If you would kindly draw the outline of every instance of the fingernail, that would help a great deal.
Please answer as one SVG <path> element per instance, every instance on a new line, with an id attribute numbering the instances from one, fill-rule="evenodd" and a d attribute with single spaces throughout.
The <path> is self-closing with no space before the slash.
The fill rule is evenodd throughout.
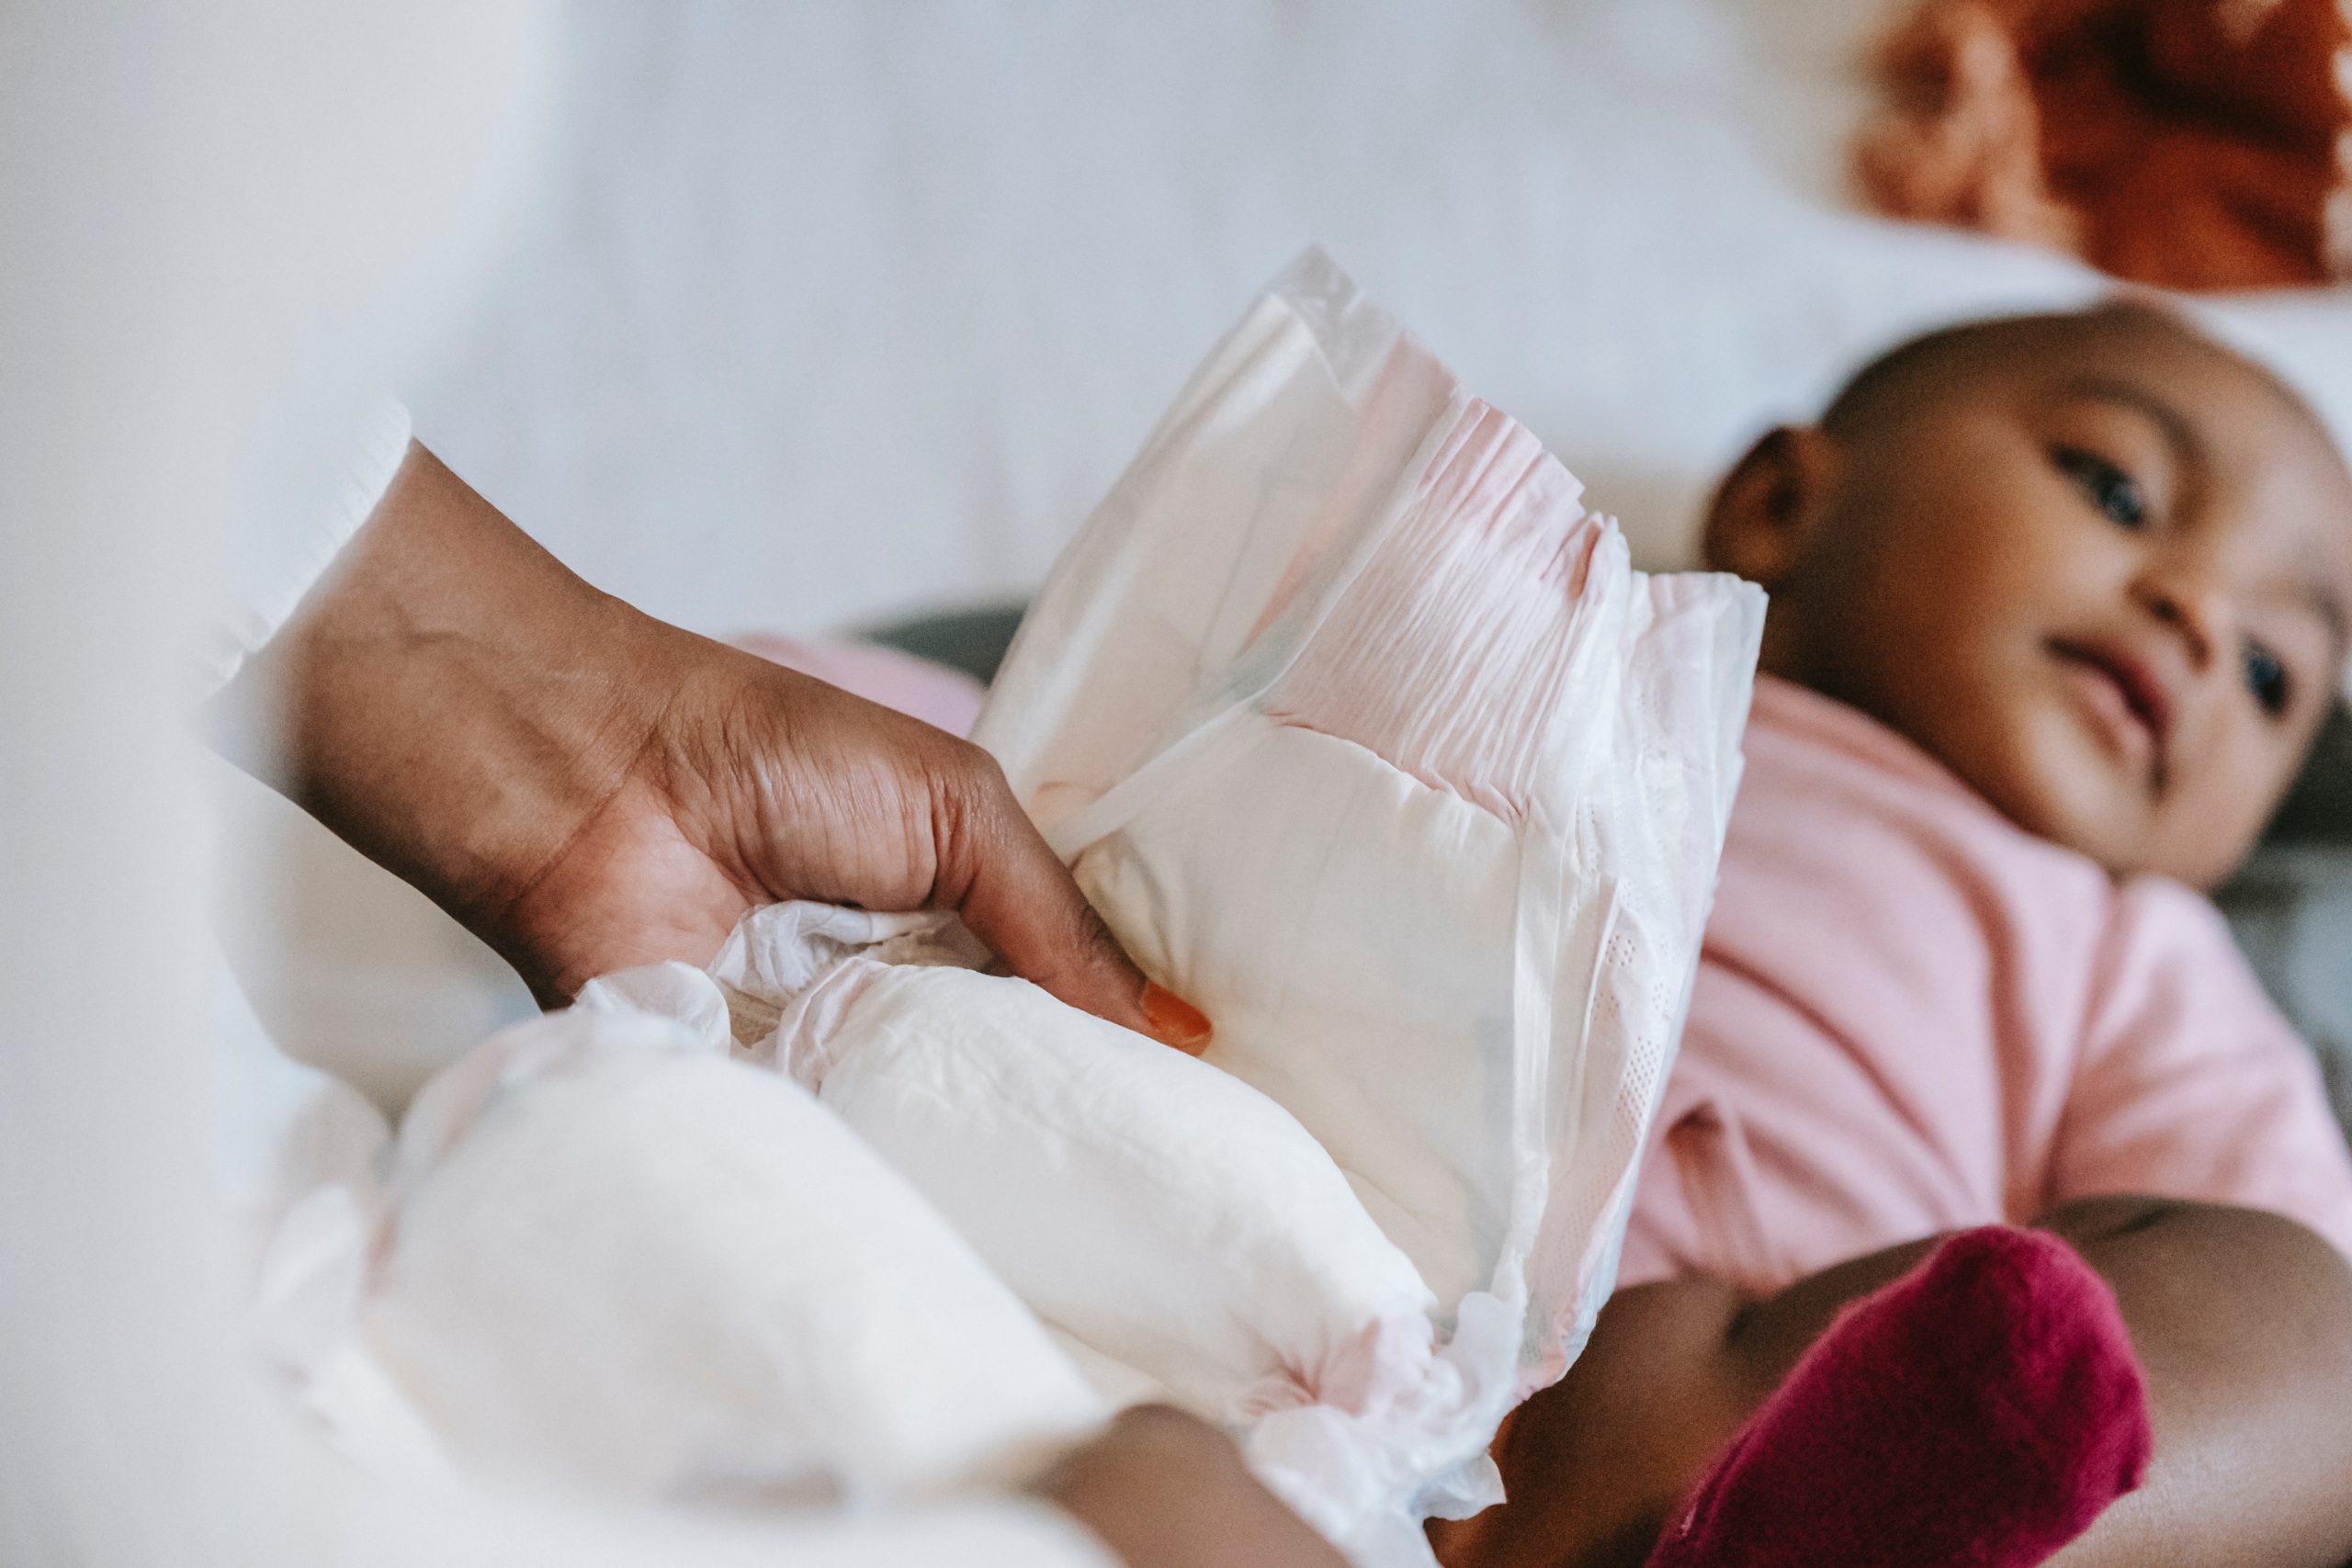
<path id="1" fill-rule="evenodd" d="M 1140 1009 L 1152 1033 L 1162 1042 L 1193 1055 L 1199 1055 L 1212 1039 L 1213 1027 L 1208 1018 L 1194 1006 L 1154 982 L 1148 982 L 1140 997 Z"/>

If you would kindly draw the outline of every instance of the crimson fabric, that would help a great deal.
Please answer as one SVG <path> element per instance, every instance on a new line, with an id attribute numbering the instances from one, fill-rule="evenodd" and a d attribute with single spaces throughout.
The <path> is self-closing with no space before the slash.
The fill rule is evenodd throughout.
<path id="1" fill-rule="evenodd" d="M 1857 141 L 1856 169 L 1868 197 L 1893 216 L 1957 223 L 2075 252 L 2114 275 L 2170 288 L 2226 289 L 2320 284 L 2352 276 L 2352 226 L 2346 215 L 2352 161 L 2339 142 L 2352 129 L 2352 9 L 2332 0 L 1925 0 L 1882 47 L 1877 67 L 1887 101 Z"/>
<path id="2" fill-rule="evenodd" d="M 1900 1563 L 1923 1568 L 2020 1568 L 2047 1560 L 2142 1479 L 2153 1447 L 2143 1381 L 2115 1301 L 2105 1284 L 2065 1243 L 2044 1234 L 1993 1226 L 1954 1235 L 1910 1274 L 1848 1308 L 1730 1445 L 1650 1557 L 1650 1568 L 1841 1568 Z"/>

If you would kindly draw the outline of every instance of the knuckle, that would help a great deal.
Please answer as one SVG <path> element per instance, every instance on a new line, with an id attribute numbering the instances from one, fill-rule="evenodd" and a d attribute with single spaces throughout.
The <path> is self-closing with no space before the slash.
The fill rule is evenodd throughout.
<path id="1" fill-rule="evenodd" d="M 931 812 L 943 878 L 959 887 L 968 884 L 1012 845 L 1013 839 L 1009 828 L 1016 817 L 1010 791 L 993 759 L 976 746 L 942 733 L 933 740 L 926 739 L 918 765 L 930 785 Z"/>
<path id="2" fill-rule="evenodd" d="M 961 740 L 947 737 L 948 750 L 943 752 L 940 769 L 966 829 L 996 836 L 1003 833 L 1018 817 L 1018 807 L 1003 772 L 993 757 L 981 749 Z"/>
<path id="3" fill-rule="evenodd" d="M 991 803 L 1011 806 L 1013 802 L 1012 790 L 1001 764 L 993 755 L 975 744 L 956 739 L 954 744 L 971 787 L 989 799 Z"/>
<path id="4" fill-rule="evenodd" d="M 936 737 L 923 737 L 926 768 L 953 788 L 973 796 L 986 795 L 993 773 L 997 782 L 1001 783 L 1001 772 L 995 769 L 993 759 L 978 747 L 957 738 L 937 732 Z"/>

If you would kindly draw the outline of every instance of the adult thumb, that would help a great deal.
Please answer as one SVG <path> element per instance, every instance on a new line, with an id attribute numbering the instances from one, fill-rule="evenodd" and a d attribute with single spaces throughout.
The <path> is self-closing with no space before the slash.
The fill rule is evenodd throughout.
<path id="1" fill-rule="evenodd" d="M 1014 798 L 992 762 L 970 790 L 965 808 L 949 816 L 953 829 L 939 847 L 940 875 L 933 899 L 956 910 L 968 929 L 999 956 L 1009 970 L 1070 1005 L 1194 1055 L 1207 1048 L 1213 1025 L 1198 1009 L 1149 979 L 1124 949 Z"/>

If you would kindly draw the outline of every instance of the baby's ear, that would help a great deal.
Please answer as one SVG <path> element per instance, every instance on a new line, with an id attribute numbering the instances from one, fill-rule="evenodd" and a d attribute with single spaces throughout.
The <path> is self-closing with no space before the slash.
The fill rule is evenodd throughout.
<path id="1" fill-rule="evenodd" d="M 1816 425 L 1776 427 L 1757 441 L 1730 469 L 1717 488 L 1709 509 L 1703 536 L 1705 564 L 1775 590 L 1805 550 L 1821 518 L 1843 460 L 1835 437 Z"/>

